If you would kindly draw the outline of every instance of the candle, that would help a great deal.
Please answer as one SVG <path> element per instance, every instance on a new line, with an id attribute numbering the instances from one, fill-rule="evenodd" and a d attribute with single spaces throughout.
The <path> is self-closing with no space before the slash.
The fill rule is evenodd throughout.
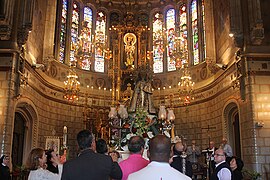
<path id="1" fill-rule="evenodd" d="M 64 126 L 63 131 L 63 146 L 66 147 L 67 145 L 67 126 Z"/>
<path id="2" fill-rule="evenodd" d="M 63 131 L 64 134 L 67 134 L 67 126 L 64 126 Z"/>

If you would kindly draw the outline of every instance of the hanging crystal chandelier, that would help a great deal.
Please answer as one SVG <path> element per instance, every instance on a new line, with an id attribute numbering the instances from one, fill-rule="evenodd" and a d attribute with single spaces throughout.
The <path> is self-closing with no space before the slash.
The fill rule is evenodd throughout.
<path id="1" fill-rule="evenodd" d="M 100 56 L 104 56 L 105 59 L 111 59 L 112 57 L 112 53 L 108 45 L 109 45 L 108 38 L 106 34 L 104 34 L 105 29 L 106 25 L 105 20 L 106 19 L 105 15 L 101 12 L 99 12 L 97 16 L 97 27 L 95 33 L 92 38 L 93 40 L 93 41 L 92 45 L 96 55 Z"/>
<path id="2" fill-rule="evenodd" d="M 65 86 L 64 91 L 65 91 L 64 94 L 64 99 L 71 101 L 78 100 L 79 96 L 80 86 L 80 82 L 76 79 L 78 79 L 78 77 L 75 71 L 71 65 L 71 68 L 69 72 L 69 76 L 68 74 L 67 79 L 68 80 L 64 81 Z"/>
<path id="3" fill-rule="evenodd" d="M 178 84 L 179 88 L 179 92 L 180 100 L 183 100 L 185 105 L 186 105 L 190 104 L 191 100 L 195 99 L 193 98 L 195 97 L 191 97 L 191 96 L 193 89 L 195 83 L 192 80 L 192 76 L 191 78 L 190 72 L 188 68 L 188 64 L 186 63 L 185 62 L 183 69 L 183 73 Z"/>
<path id="4" fill-rule="evenodd" d="M 174 50 L 173 48 L 171 55 L 170 53 L 170 58 L 174 60 L 175 60 L 175 64 L 176 68 L 182 68 L 184 63 L 188 62 L 187 61 L 187 53 L 188 55 L 186 48 L 185 49 L 181 48 L 181 43 L 182 41 L 180 37 L 176 36 L 175 35 L 174 41 L 175 45 L 174 43 Z"/>
<path id="5" fill-rule="evenodd" d="M 83 69 L 90 70 L 91 60 L 93 53 L 92 43 L 91 36 L 91 31 L 87 21 L 83 21 L 82 25 L 82 29 L 76 45 L 76 52 L 75 54 L 76 60 L 78 63 L 82 68 Z"/>
<path id="6" fill-rule="evenodd" d="M 157 46 L 160 47 L 161 50 L 164 51 L 164 48 L 166 43 L 167 35 L 164 23 L 163 22 L 163 15 L 159 13 L 156 13 L 154 17 L 155 17 L 155 22 L 154 20 L 155 26 L 156 28 L 157 26 L 157 30 L 154 29 L 153 35 L 154 43 L 153 41 L 153 46 Z"/>

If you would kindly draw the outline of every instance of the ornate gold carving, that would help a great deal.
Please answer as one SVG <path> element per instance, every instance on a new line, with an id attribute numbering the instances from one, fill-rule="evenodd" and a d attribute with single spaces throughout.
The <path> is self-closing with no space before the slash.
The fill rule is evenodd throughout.
<path id="1" fill-rule="evenodd" d="M 9 40 L 11 35 L 11 30 L 12 30 L 11 26 L 7 25 L 1 25 L 0 28 L 0 40 Z"/>
<path id="2" fill-rule="evenodd" d="M 28 25 L 26 25 L 22 28 L 18 30 L 18 34 L 16 35 L 18 35 L 17 40 L 19 46 L 21 46 L 26 43 L 26 42 L 28 38 L 29 32 L 31 31 L 32 27 L 32 25 L 30 24 Z"/>
<path id="3" fill-rule="evenodd" d="M 96 82 L 97 87 L 103 88 L 105 85 L 105 80 L 102 78 L 98 78 L 97 77 Z"/>
<path id="4" fill-rule="evenodd" d="M 253 45 L 261 45 L 262 41 L 264 38 L 264 32 L 263 23 L 261 22 L 259 23 L 258 23 L 252 28 L 251 35 L 251 40 Z"/>
<path id="5" fill-rule="evenodd" d="M 135 54 L 135 47 L 136 49 L 135 45 L 137 41 L 136 35 L 133 33 L 126 33 L 124 36 L 125 49 L 126 55 L 126 60 L 125 65 L 129 68 L 133 69 L 134 68 Z"/>

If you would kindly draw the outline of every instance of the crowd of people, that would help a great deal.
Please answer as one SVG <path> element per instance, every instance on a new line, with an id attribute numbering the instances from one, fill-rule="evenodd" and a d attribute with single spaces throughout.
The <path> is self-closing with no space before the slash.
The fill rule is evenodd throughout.
<path id="1" fill-rule="evenodd" d="M 209 142 L 209 147 L 201 151 L 197 145 L 195 140 L 192 140 L 192 145 L 185 148 L 182 142 L 176 142 L 173 148 L 174 156 L 178 154 L 178 161 L 182 162 L 182 164 L 186 164 L 184 168 L 181 166 L 177 165 L 176 169 L 182 172 L 185 170 L 185 174 L 186 174 L 194 179 L 197 179 L 196 175 L 192 173 L 194 172 L 199 165 L 198 160 L 201 156 L 201 152 L 205 155 L 205 164 L 207 164 L 208 173 L 203 175 L 210 177 L 207 179 L 213 180 L 220 179 L 218 180 L 224 179 L 235 180 L 239 180 L 243 179 L 242 170 L 244 165 L 242 160 L 239 157 L 233 156 L 233 152 L 231 147 L 228 143 L 226 138 L 223 138 L 220 146 L 216 148 L 214 140 Z M 176 162 L 173 161 L 171 164 L 174 168 Z M 187 156 L 187 158 L 183 158 L 183 154 Z M 180 149 L 180 152 L 175 150 Z M 184 160 L 188 162 L 183 163 Z M 172 158 L 175 159 L 177 158 Z"/>
<path id="2" fill-rule="evenodd" d="M 198 178 L 193 173 L 194 165 L 198 164 L 198 160 L 201 155 L 201 150 L 196 144 L 196 140 L 192 140 L 192 145 L 187 147 L 180 141 L 172 144 L 170 139 L 164 135 L 157 135 L 150 140 L 148 146 L 149 148 L 147 153 L 148 159 L 142 156 L 145 149 L 145 142 L 143 138 L 139 136 L 135 136 L 131 137 L 128 143 L 128 149 L 131 155 L 126 159 L 122 160 L 118 151 L 109 151 L 106 141 L 100 138 L 96 142 L 92 133 L 88 130 L 81 130 L 76 137 L 80 152 L 76 158 L 63 162 L 54 150 L 45 150 L 41 148 L 35 148 L 31 151 L 27 160 L 26 166 L 30 171 L 28 180 L 43 180 L 47 179 L 52 180 L 71 180 L 76 179 L 85 180 L 89 179 L 108 180 L 110 179 L 135 180 L 147 179 L 152 180 L 160 179 L 165 180 L 175 180 L 173 179 L 189 180 Z M 233 155 L 231 146 L 227 142 L 226 138 L 223 138 L 223 144 L 217 149 L 214 142 L 210 140 L 209 147 L 202 152 L 207 152 L 210 172 L 212 172 L 209 180 L 239 180 L 243 179 L 242 170 L 244 164 L 241 159 Z M 0 180 L 11 180 L 9 165 L 10 156 L 2 155 L 1 159 Z"/>

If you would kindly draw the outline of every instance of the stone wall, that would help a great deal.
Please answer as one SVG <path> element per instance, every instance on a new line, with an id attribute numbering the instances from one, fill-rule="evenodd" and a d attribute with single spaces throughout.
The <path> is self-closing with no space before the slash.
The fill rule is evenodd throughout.
<path id="1" fill-rule="evenodd" d="M 249 90 L 248 95 L 251 100 L 251 105 L 245 109 L 246 115 L 243 119 L 251 119 L 246 123 L 244 132 L 247 138 L 243 138 L 243 144 L 248 144 L 244 150 L 249 168 L 255 169 L 262 174 L 265 179 L 269 178 L 270 168 L 269 162 L 270 154 L 270 146 L 269 142 L 270 138 L 270 118 L 269 120 L 270 108 L 269 100 L 270 98 L 270 67 L 269 61 L 266 57 L 264 62 L 261 58 L 247 58 L 248 65 L 248 75 L 249 82 L 247 87 Z M 253 120 L 251 120 L 252 116 Z"/>

